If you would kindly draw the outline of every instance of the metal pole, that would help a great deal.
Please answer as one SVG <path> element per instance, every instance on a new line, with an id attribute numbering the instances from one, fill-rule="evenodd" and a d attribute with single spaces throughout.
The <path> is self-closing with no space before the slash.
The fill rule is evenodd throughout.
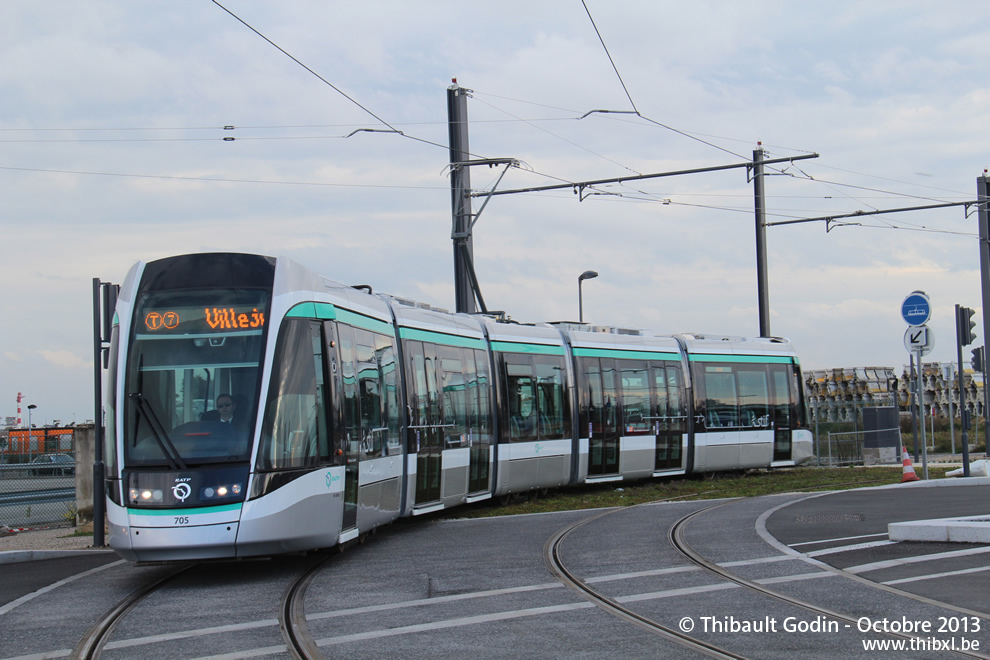
<path id="1" fill-rule="evenodd" d="M 94 443 L 93 484 L 93 547 L 101 547 L 105 546 L 104 531 L 105 507 L 105 482 L 103 416 L 102 387 L 102 345 L 103 341 L 101 331 L 101 283 L 99 278 L 93 278 L 93 319 L 94 341 Z"/>
<path id="2" fill-rule="evenodd" d="M 578 277 L 579 295 L 579 322 L 583 324 L 583 305 L 582 282 L 586 279 L 592 279 L 598 277 L 598 272 L 590 270 L 586 270 Z"/>
<path id="3" fill-rule="evenodd" d="M 472 313 L 477 311 L 471 277 L 469 273 L 470 263 L 473 259 L 473 240 L 471 236 L 471 228 L 470 167 L 463 165 L 455 165 L 469 160 L 467 105 L 468 90 L 458 86 L 455 81 L 447 90 L 449 147 L 452 215 L 452 233 L 454 260 L 455 305 L 457 313 Z"/>
<path id="4" fill-rule="evenodd" d="M 982 371 L 983 377 L 984 403 L 983 415 L 985 439 L 985 451 L 990 451 L 990 422 L 990 417 L 988 417 L 988 406 L 990 406 L 990 392 L 988 392 L 986 346 L 989 342 L 985 341 L 983 349 Z M 988 312 L 984 312 L 984 317 L 986 316 Z"/>
<path id="5" fill-rule="evenodd" d="M 820 411 L 820 407 L 818 412 L 816 412 L 815 419 L 815 449 L 816 453 L 817 465 L 819 468 L 821 465 L 820 436 L 819 425 Z"/>
<path id="6" fill-rule="evenodd" d="M 962 438 L 961 443 L 962 447 L 963 477 L 970 477 L 968 442 L 968 433 L 966 419 L 968 414 L 966 409 L 964 389 L 964 377 L 962 351 L 962 340 L 960 316 L 960 305 L 955 304 L 956 331 L 957 355 L 959 372 L 958 377 L 959 394 L 960 400 L 959 406 L 962 423 Z"/>
<path id="7" fill-rule="evenodd" d="M 753 151 L 753 169 L 756 236 L 757 268 L 759 319 L 760 337 L 770 337 L 770 320 L 768 295 L 768 278 L 766 232 L 765 199 L 763 160 L 765 153 L 761 147 Z"/>
<path id="8" fill-rule="evenodd" d="M 987 405 L 990 401 L 987 394 L 986 361 L 988 356 L 986 346 L 990 345 L 990 311 L 990 212 L 988 212 L 988 200 L 990 200 L 990 179 L 986 170 L 982 176 L 977 178 L 977 187 L 979 235 L 982 296 L 982 306 L 984 347 L 984 387 L 985 399 L 984 414 L 986 447 L 990 451 L 990 424 L 986 423 L 988 419 Z"/>
<path id="9" fill-rule="evenodd" d="M 923 474 L 922 478 L 928 480 L 927 459 L 927 443 L 925 421 L 925 401 L 921 382 L 923 373 L 922 354 L 920 346 L 917 351 L 918 377 L 919 423 L 921 429 L 922 459 Z"/>
<path id="10" fill-rule="evenodd" d="M 948 399 L 949 409 L 950 441 L 951 454 L 955 456 L 955 445 L 954 422 L 953 404 L 952 400 L 951 383 L 953 379 L 953 369 L 951 365 L 947 365 L 945 369 L 946 376 L 945 379 L 949 384 L 949 390 Z"/>
<path id="11" fill-rule="evenodd" d="M 918 375 L 915 369 L 914 354 L 909 352 L 909 377 L 911 380 L 909 388 L 910 394 L 910 406 L 912 418 L 912 435 L 914 452 L 914 461 L 919 462 L 918 433 L 917 405 L 918 381 Z"/>
<path id="12" fill-rule="evenodd" d="M 583 279 L 579 277 L 578 279 L 579 293 L 579 323 L 583 323 L 583 304 L 582 285 Z"/>

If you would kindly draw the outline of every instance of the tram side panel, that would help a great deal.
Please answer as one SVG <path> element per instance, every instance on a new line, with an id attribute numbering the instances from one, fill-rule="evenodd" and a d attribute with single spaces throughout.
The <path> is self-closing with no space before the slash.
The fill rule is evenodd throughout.
<path id="1" fill-rule="evenodd" d="M 687 404 L 678 353 L 665 346 L 648 347 L 644 338 L 636 337 L 635 344 L 621 345 L 621 338 L 612 338 L 613 346 L 582 344 L 576 339 L 574 350 L 578 390 L 581 481 L 629 480 L 657 476 L 685 473 L 689 437 Z"/>
<path id="2" fill-rule="evenodd" d="M 401 438 L 401 389 L 399 365 L 392 326 L 380 320 L 338 309 L 335 329 L 338 341 L 337 364 L 330 367 L 331 376 L 339 391 L 336 399 L 341 410 L 339 442 L 346 466 L 345 478 L 356 482 L 345 495 L 345 510 L 355 506 L 354 526 L 362 533 L 395 519 L 400 516 L 404 461 Z"/>
<path id="3" fill-rule="evenodd" d="M 800 393 L 793 385 L 799 372 L 793 355 L 778 353 L 748 354 L 728 349 L 718 352 L 701 350 L 690 355 L 695 401 L 694 472 L 708 472 L 800 464 L 804 461 L 811 435 L 804 428 Z"/>
<path id="4" fill-rule="evenodd" d="M 401 327 L 400 332 L 406 371 L 406 404 L 409 417 L 406 440 L 410 459 L 407 464 L 409 475 L 409 505 L 406 512 L 415 516 L 491 496 L 493 449 L 493 409 L 488 355 L 480 330 L 473 336 L 451 334 L 418 328 Z"/>
<path id="5" fill-rule="evenodd" d="M 251 490 L 243 507 L 237 542 L 237 556 L 247 556 L 331 546 L 337 543 L 343 528 L 347 480 L 345 456 L 338 453 L 339 445 L 333 434 L 336 425 L 330 411 L 337 410 L 334 395 L 337 389 L 328 386 L 326 365 L 336 361 L 333 336 L 325 333 L 328 323 L 314 317 L 316 306 L 309 305 L 313 312 L 303 309 L 290 310 L 280 329 L 268 388 Z"/>
<path id="6" fill-rule="evenodd" d="M 499 410 L 498 479 L 495 495 L 504 496 L 542 489 L 555 488 L 571 482 L 573 440 L 571 409 L 571 392 L 564 348 L 561 344 L 540 344 L 521 341 L 528 338 L 517 331 L 518 336 L 508 336 L 503 330 L 503 337 L 492 342 L 498 374 Z M 559 342 L 559 333 L 528 328 L 532 334 L 555 338 Z"/>

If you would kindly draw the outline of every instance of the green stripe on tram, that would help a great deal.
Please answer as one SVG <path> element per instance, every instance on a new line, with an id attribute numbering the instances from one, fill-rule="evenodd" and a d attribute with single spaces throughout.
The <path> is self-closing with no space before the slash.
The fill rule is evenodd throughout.
<path id="1" fill-rule="evenodd" d="M 692 362 L 711 362 L 734 363 L 756 363 L 793 364 L 797 362 L 793 356 L 784 356 L 774 355 L 770 356 L 750 355 L 730 355 L 708 354 L 690 354 L 688 359 Z"/>
<path id="2" fill-rule="evenodd" d="M 223 513 L 231 511 L 239 511 L 242 507 L 244 503 L 234 503 L 234 504 L 205 507 L 174 509 L 141 509 L 128 507 L 127 512 L 131 515 L 163 516 L 197 515 Z"/>
<path id="3" fill-rule="evenodd" d="M 323 320 L 334 320 L 384 335 L 393 336 L 393 327 L 390 323 L 341 308 L 336 307 L 332 304 L 319 302 L 305 302 L 293 306 L 286 314 L 286 318 L 297 318 Z"/>
<path id="4" fill-rule="evenodd" d="M 581 347 L 575 347 L 573 350 L 576 357 L 600 357 L 624 359 L 667 360 L 679 360 L 679 354 L 673 351 L 652 351 L 612 349 Z"/>
<path id="5" fill-rule="evenodd" d="M 486 349 L 486 344 L 482 338 L 466 337 L 419 329 L 414 328 L 402 327 L 399 331 L 400 338 L 404 339 L 428 342 L 452 346 L 479 349 Z"/>
<path id="6" fill-rule="evenodd" d="M 309 302 L 304 302 L 293 306 L 286 314 L 286 318 L 300 318 L 311 319 L 332 320 L 336 318 L 336 310 L 333 305 L 327 303 Z"/>
<path id="7" fill-rule="evenodd" d="M 492 341 L 492 349 L 497 352 L 539 354 L 563 356 L 565 354 L 563 346 L 557 345 L 551 345 L 531 344 L 518 342 L 498 341 Z"/>
<path id="8" fill-rule="evenodd" d="M 389 323 L 340 308 L 336 308 L 337 315 L 336 320 L 340 322 L 381 334 L 390 336 L 394 336 L 394 327 Z"/>

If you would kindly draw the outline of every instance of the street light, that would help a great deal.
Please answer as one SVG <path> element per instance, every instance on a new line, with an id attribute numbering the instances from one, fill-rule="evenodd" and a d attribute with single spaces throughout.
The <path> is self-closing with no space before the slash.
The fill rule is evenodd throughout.
<path id="1" fill-rule="evenodd" d="M 598 277 L 597 271 L 587 270 L 578 277 L 579 299 L 579 323 L 583 323 L 583 309 L 582 286 L 582 280 L 591 279 Z"/>
<path id="2" fill-rule="evenodd" d="M 27 407 L 29 416 L 28 439 L 28 445 L 29 455 L 32 451 L 33 430 L 32 417 L 32 411 L 38 407 L 34 404 L 29 404 Z"/>

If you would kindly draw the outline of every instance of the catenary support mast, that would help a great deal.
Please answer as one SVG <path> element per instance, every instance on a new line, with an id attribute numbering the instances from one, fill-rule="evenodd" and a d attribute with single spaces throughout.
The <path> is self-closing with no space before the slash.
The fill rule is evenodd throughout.
<path id="1" fill-rule="evenodd" d="M 767 255 L 765 196 L 763 161 L 765 153 L 760 145 L 753 153 L 753 172 L 757 263 L 757 279 L 760 337 L 770 337 L 770 322 Z"/>
<path id="2" fill-rule="evenodd" d="M 473 241 L 470 230 L 471 223 L 470 168 L 459 164 L 470 160 L 468 140 L 467 101 L 469 90 L 459 87 L 455 79 L 447 91 L 451 192 L 452 212 L 452 232 L 454 264 L 455 304 L 457 312 L 472 313 L 477 311 L 472 281 L 473 265 Z"/>
<path id="3" fill-rule="evenodd" d="M 980 261 L 982 296 L 982 307 L 984 348 L 984 367 L 986 370 L 986 360 L 990 351 L 990 340 L 990 281 L 990 210 L 988 206 L 990 202 L 990 174 L 985 170 L 982 176 L 977 177 L 977 202 L 979 229 Z M 984 406 L 985 438 L 990 448 L 990 411 Z M 988 384 L 984 382 L 985 398 Z"/>

